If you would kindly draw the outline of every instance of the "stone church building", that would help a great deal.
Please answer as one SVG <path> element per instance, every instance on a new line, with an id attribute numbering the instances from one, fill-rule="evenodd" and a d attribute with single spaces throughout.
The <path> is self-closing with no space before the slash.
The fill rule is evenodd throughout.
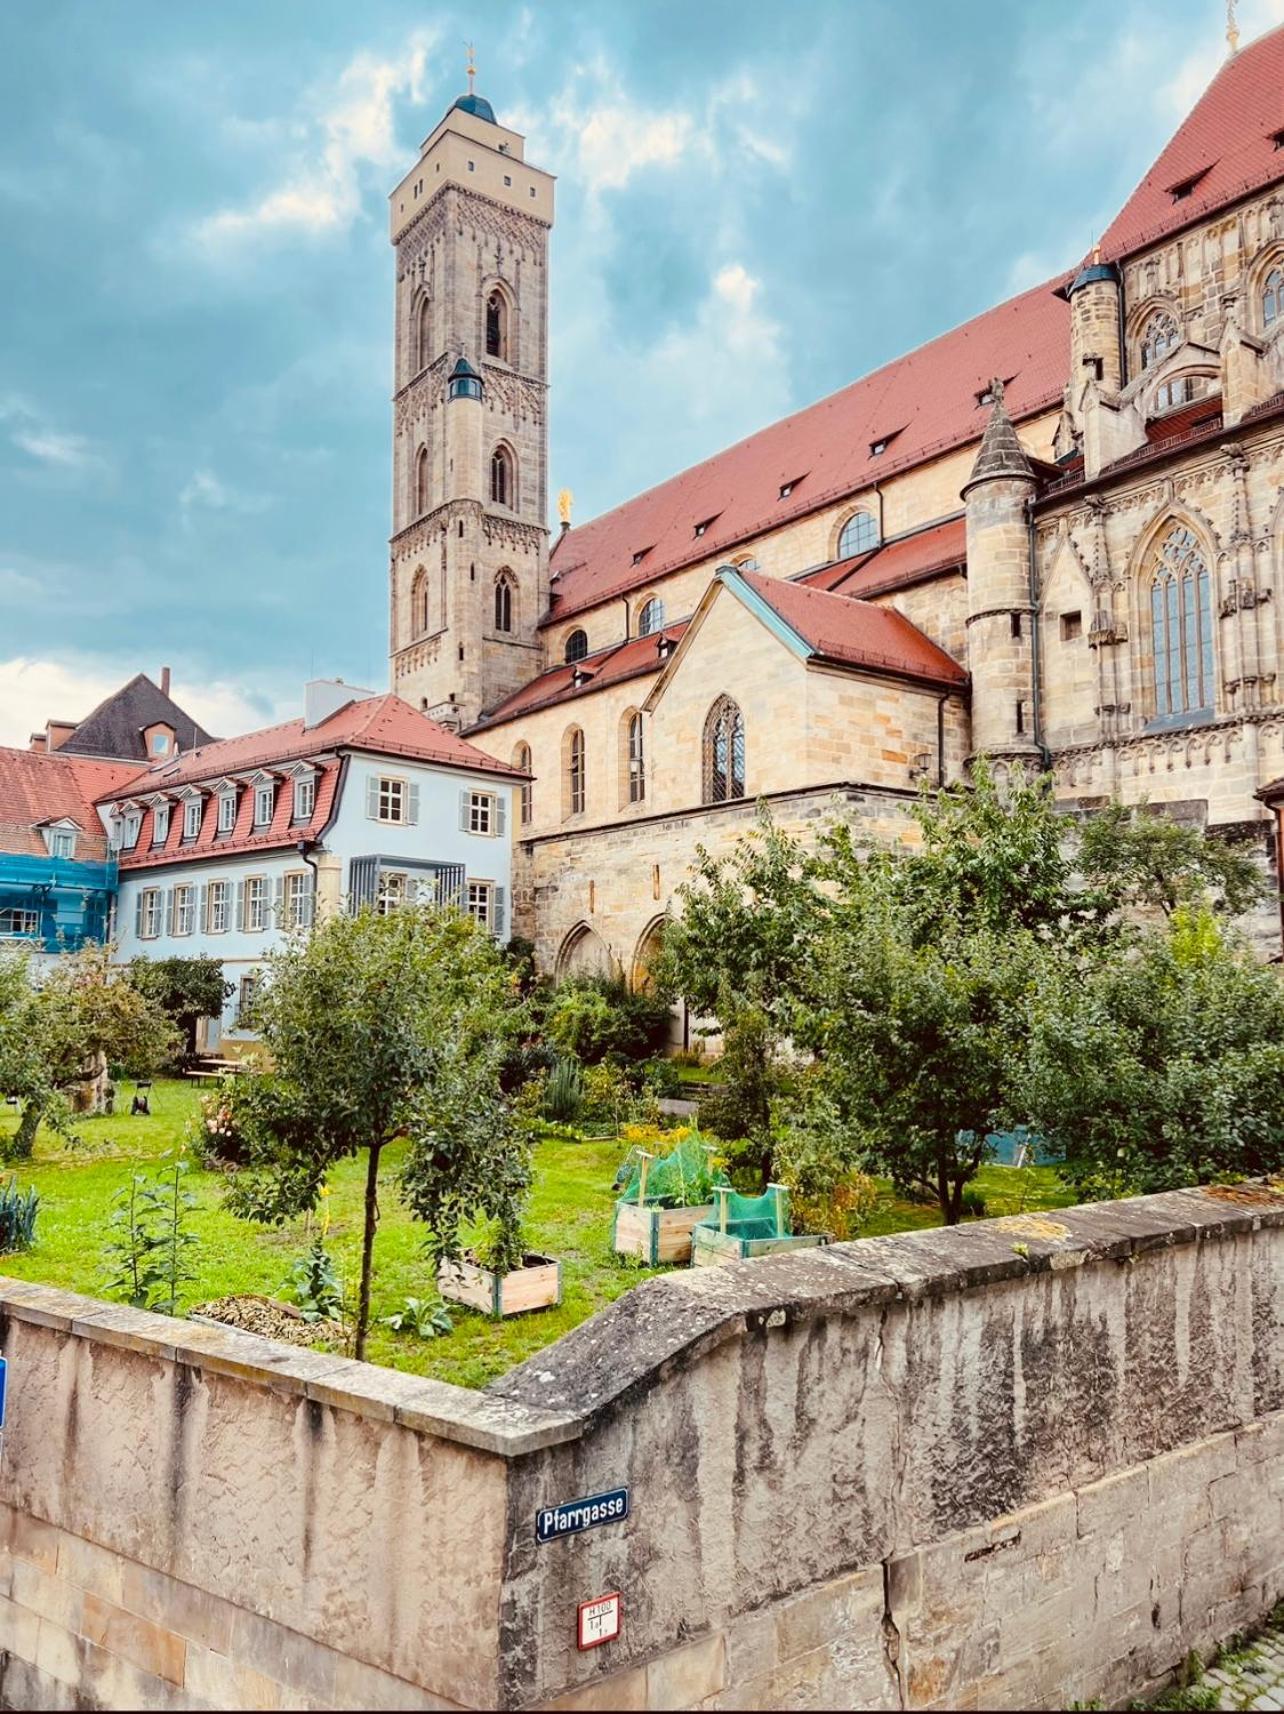
<path id="1" fill-rule="evenodd" d="M 1050 770 L 1068 808 L 1144 799 L 1256 846 L 1276 874 L 1284 760 L 1284 28 L 1235 51 L 1090 254 L 1077 265 L 597 518 L 547 539 L 548 257 L 554 185 L 479 95 L 458 99 L 390 199 L 397 286 L 391 636 L 392 688 L 528 777 L 515 815 L 514 930 L 532 937 L 546 969 L 616 968 L 638 981 L 697 845 L 723 850 L 752 824 L 760 800 L 794 831 L 841 813 L 872 838 L 896 838 L 921 787 L 959 778 L 974 754 Z M 1279 951 L 1275 902 L 1253 926 L 1264 946 Z"/>

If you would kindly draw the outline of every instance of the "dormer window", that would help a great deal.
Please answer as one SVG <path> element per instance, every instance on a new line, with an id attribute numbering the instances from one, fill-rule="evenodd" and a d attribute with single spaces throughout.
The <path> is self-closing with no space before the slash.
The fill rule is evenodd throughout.
<path id="1" fill-rule="evenodd" d="M 126 811 L 123 821 L 122 834 L 123 849 L 133 850 L 137 844 L 141 828 L 142 816 L 141 811 L 134 809 Z"/>
<path id="2" fill-rule="evenodd" d="M 717 514 L 697 523 L 694 528 L 694 535 L 698 538 L 704 536 L 715 521 L 718 515 Z"/>
<path id="3" fill-rule="evenodd" d="M 632 558 L 632 564 L 636 566 L 641 563 L 652 550 L 652 545 L 633 552 Z"/>
<path id="4" fill-rule="evenodd" d="M 271 824 L 275 807 L 275 788 L 271 781 L 258 783 L 255 788 L 253 824 L 256 829 L 261 829 Z"/>
<path id="5" fill-rule="evenodd" d="M 315 776 L 311 774 L 297 776 L 294 781 L 293 790 L 292 820 L 298 822 L 306 822 L 311 820 L 315 806 Z"/>
<path id="6" fill-rule="evenodd" d="M 870 443 L 870 457 L 879 457 L 883 455 L 901 431 L 898 429 L 877 438 Z"/>
<path id="7" fill-rule="evenodd" d="M 229 835 L 234 831 L 237 814 L 237 799 L 234 791 L 228 791 L 220 794 L 218 801 L 218 817 L 217 830 L 220 835 Z"/>
<path id="8" fill-rule="evenodd" d="M 53 859 L 68 860 L 74 859 L 76 844 L 76 829 L 68 826 L 56 826 L 45 829 L 45 839 L 49 854 Z"/>
<path id="9" fill-rule="evenodd" d="M 1169 187 L 1169 192 L 1174 203 L 1188 199 L 1207 174 L 1210 168 L 1206 167 Z"/>
<path id="10" fill-rule="evenodd" d="M 783 499 L 790 497 L 797 488 L 803 479 L 802 475 L 782 482 L 779 488 L 778 498 Z"/>
<path id="11" fill-rule="evenodd" d="M 1284 149 L 1284 128 L 1268 134 L 1275 149 L 1278 150 Z"/>
<path id="12" fill-rule="evenodd" d="M 168 803 L 158 803 L 153 805 L 152 838 L 152 846 L 163 846 L 168 838 L 170 822 L 170 807 Z"/>
<path id="13" fill-rule="evenodd" d="M 188 800 L 184 805 L 183 836 L 184 842 L 193 842 L 199 838 L 201 828 L 203 803 L 199 796 Z"/>

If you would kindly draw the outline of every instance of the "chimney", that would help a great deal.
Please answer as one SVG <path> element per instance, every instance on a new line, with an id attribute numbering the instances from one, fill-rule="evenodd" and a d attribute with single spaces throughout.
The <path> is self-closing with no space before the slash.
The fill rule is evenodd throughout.
<path id="1" fill-rule="evenodd" d="M 169 696 L 171 683 L 171 668 L 167 665 L 161 668 L 160 679 L 160 689 L 163 695 Z"/>
<path id="2" fill-rule="evenodd" d="M 342 679 L 309 681 L 304 688 L 304 725 L 306 730 L 320 724 L 344 707 L 355 701 L 361 701 L 377 696 L 377 692 L 345 684 Z"/>
<path id="3" fill-rule="evenodd" d="M 51 720 L 46 723 L 46 750 L 53 751 L 59 749 L 73 734 L 76 728 L 75 723 L 62 721 Z"/>
<path id="4" fill-rule="evenodd" d="M 43 732 L 30 734 L 29 746 L 31 751 L 41 753 L 47 751 L 47 735 Z"/>

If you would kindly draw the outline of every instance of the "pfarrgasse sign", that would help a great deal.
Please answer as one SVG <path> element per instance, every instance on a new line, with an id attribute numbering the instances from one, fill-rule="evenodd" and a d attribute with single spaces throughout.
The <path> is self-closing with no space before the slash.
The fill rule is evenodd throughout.
<path id="1" fill-rule="evenodd" d="M 622 1521 L 629 1515 L 629 1489 L 622 1487 L 607 1492 L 538 1510 L 536 1516 L 537 1542 L 544 1543 L 594 1527 Z"/>

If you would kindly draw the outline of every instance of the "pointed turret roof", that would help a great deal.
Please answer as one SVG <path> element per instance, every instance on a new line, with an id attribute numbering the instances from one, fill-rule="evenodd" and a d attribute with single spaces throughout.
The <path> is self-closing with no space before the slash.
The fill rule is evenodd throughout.
<path id="1" fill-rule="evenodd" d="M 997 378 L 991 384 L 993 403 L 990 415 L 970 477 L 962 492 L 964 496 L 977 484 L 996 478 L 1023 478 L 1034 482 L 1034 472 L 1005 406 L 1003 382 Z"/>

